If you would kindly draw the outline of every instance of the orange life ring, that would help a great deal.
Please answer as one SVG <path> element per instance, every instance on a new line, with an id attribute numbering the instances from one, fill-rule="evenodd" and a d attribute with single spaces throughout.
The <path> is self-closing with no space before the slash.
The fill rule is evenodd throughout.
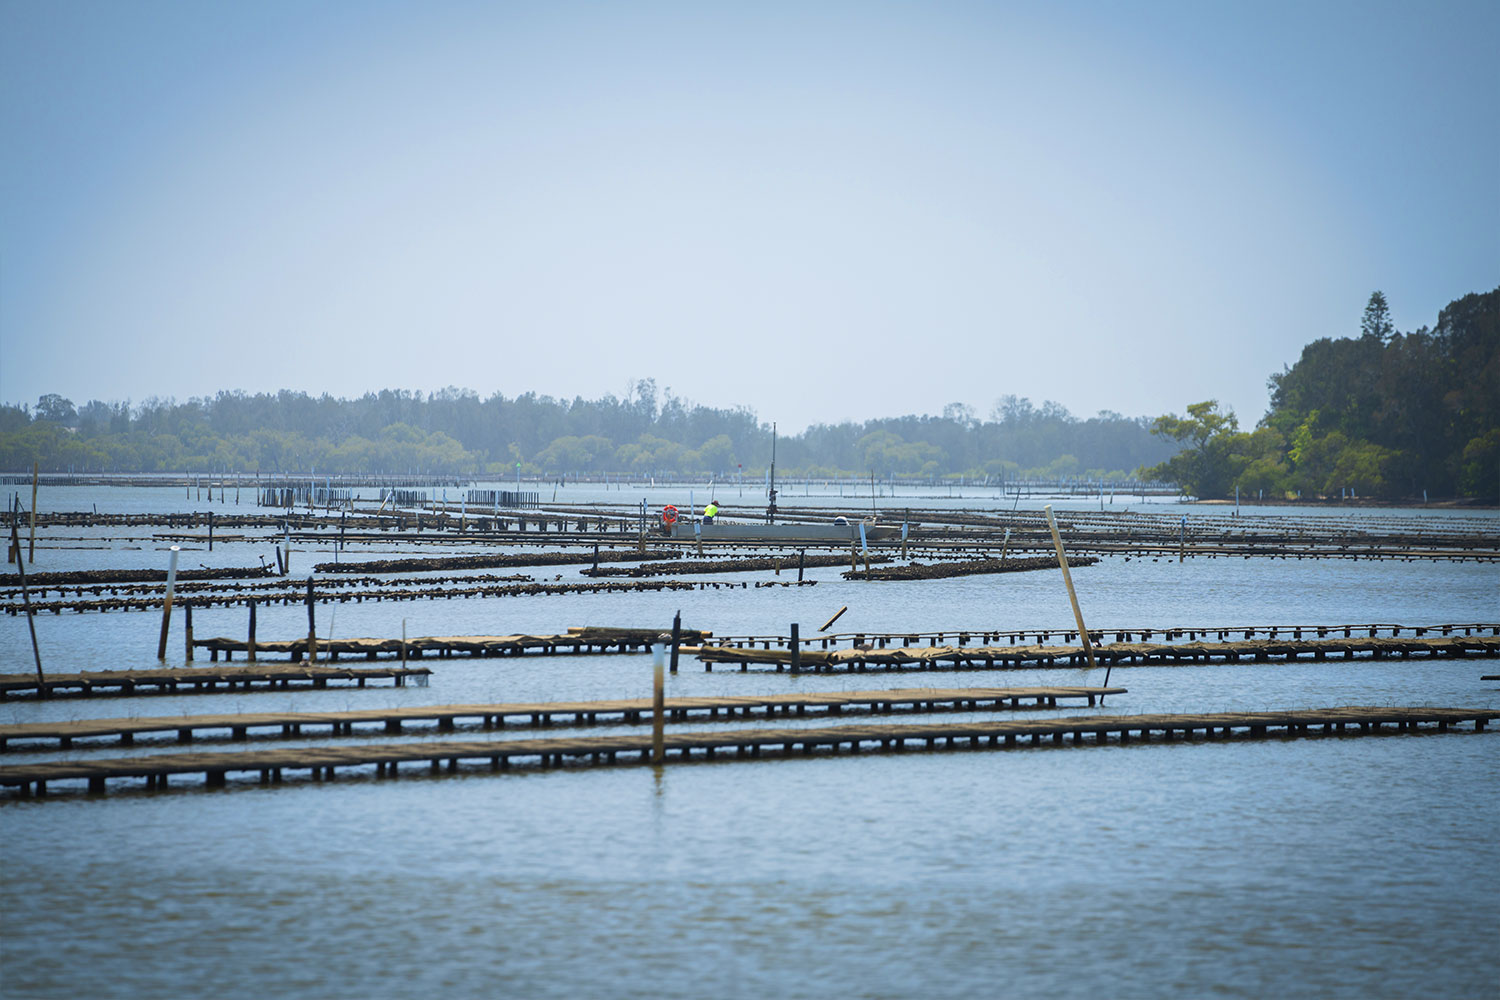
<path id="1" fill-rule="evenodd" d="M 672 505 L 668 505 L 664 507 L 661 517 L 663 523 L 668 526 L 676 525 L 678 519 L 678 511 L 676 507 Z"/>

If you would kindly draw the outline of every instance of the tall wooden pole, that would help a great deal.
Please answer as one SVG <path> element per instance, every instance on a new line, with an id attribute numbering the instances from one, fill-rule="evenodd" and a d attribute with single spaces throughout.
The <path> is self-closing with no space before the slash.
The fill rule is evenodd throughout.
<path id="1" fill-rule="evenodd" d="M 658 765 L 664 762 L 664 723 L 665 719 L 664 694 L 664 661 L 665 645 L 659 641 L 652 645 L 653 657 L 653 710 L 652 763 Z"/>
<path id="2" fill-rule="evenodd" d="M 175 545 L 170 548 L 170 558 L 163 609 L 163 613 L 158 646 L 158 659 L 164 661 L 166 656 L 166 646 L 168 638 L 171 608 L 173 603 L 176 572 L 180 547 Z"/>
<path id="3" fill-rule="evenodd" d="M 256 602 L 253 598 L 248 601 L 249 609 L 247 637 L 247 659 L 252 662 L 256 661 Z"/>
<path id="4" fill-rule="evenodd" d="M 38 478 L 39 463 L 34 460 L 32 498 L 30 516 L 30 536 L 28 550 L 28 563 L 34 563 L 34 551 Z"/>
<path id="5" fill-rule="evenodd" d="M 317 653 L 315 627 L 315 602 L 313 588 L 313 578 L 310 576 L 307 582 L 306 601 L 308 624 L 308 660 L 309 664 L 315 663 Z"/>
<path id="6" fill-rule="evenodd" d="M 1058 559 L 1078 629 L 1088 661 L 1088 665 L 1091 670 L 1097 666 L 1090 638 L 1085 626 L 1069 570 L 1060 536 L 1050 504 L 1044 508 L 1053 538 Z M 1104 684 L 1108 684 L 1108 669 Z"/>

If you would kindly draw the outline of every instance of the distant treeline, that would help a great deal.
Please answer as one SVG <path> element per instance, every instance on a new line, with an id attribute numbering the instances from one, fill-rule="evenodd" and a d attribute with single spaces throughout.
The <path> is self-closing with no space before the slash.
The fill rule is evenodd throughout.
<path id="1" fill-rule="evenodd" d="M 969 407 L 951 403 L 940 416 L 911 416 L 817 426 L 776 439 L 777 472 L 794 476 L 1061 478 L 1148 478 L 1177 483 L 1193 496 L 1267 495 L 1439 496 L 1494 496 L 1500 489 L 1500 289 L 1459 299 L 1442 310 L 1434 328 L 1396 333 L 1382 293 L 1371 295 L 1357 339 L 1320 339 L 1306 347 L 1296 365 L 1270 377 L 1271 409 L 1254 431 L 1240 432 L 1236 417 L 1211 401 L 1191 405 L 1187 417 L 1128 418 L 1109 411 L 1081 420 L 1056 403 L 1004 396 L 983 420 Z M 33 408 L 0 404 L 0 471 L 30 471 L 34 459 L 47 471 L 110 472 L 417 473 L 508 478 L 519 468 L 528 478 L 591 475 L 762 477 L 771 460 L 772 428 L 747 408 L 720 409 L 691 404 L 647 379 L 632 383 L 624 397 L 562 400 L 530 393 L 511 398 L 451 388 L 430 394 L 391 389 L 350 399 L 283 391 L 271 395 L 224 391 L 211 398 L 75 404 L 59 395 L 44 395 Z"/>
<path id="2" fill-rule="evenodd" d="M 1184 491 L 1199 497 L 1228 497 L 1238 487 L 1243 494 L 1326 496 L 1415 497 L 1495 497 L 1500 494 L 1500 289 L 1457 299 L 1441 311 L 1434 327 L 1403 334 L 1394 330 L 1384 295 L 1376 291 L 1367 304 L 1357 339 L 1319 339 L 1306 347 L 1296 365 L 1270 377 L 1271 409 L 1253 432 L 1240 432 L 1234 414 L 1220 412 L 1215 401 L 1193 404 L 1186 417 L 1164 416 L 1155 421 L 1154 433 L 1187 445 L 1179 455 L 1147 472 L 1182 485 Z"/>
<path id="3" fill-rule="evenodd" d="M 525 475 L 553 477 L 611 473 L 643 476 L 702 475 L 761 477 L 772 457 L 772 427 L 746 408 L 720 409 L 691 404 L 645 379 L 631 384 L 625 398 L 562 400 L 531 394 L 510 398 L 451 388 L 430 394 L 390 389 L 351 400 L 286 391 L 273 394 L 223 393 L 182 403 L 154 398 L 141 403 L 91 401 L 80 407 L 58 395 L 44 395 L 34 407 L 0 405 L 0 469 L 28 472 L 35 459 L 48 471 L 231 471 L 359 473 L 442 473 L 507 477 L 519 463 Z M 1172 448 L 1150 434 L 1150 421 L 1107 412 L 1082 420 L 1052 401 L 1036 407 L 1028 400 L 1006 395 L 983 421 L 968 406 L 949 405 L 942 416 L 912 416 L 809 427 L 804 433 L 777 437 L 777 474 L 819 476 L 939 477 L 948 475 L 1119 478 L 1170 455 Z"/>

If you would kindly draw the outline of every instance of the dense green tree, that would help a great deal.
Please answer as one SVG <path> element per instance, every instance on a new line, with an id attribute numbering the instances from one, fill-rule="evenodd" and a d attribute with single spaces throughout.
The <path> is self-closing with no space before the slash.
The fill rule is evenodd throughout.
<path id="1" fill-rule="evenodd" d="M 1249 462 L 1243 451 L 1248 436 L 1238 432 L 1238 419 L 1232 411 L 1221 412 L 1216 399 L 1188 405 L 1188 416 L 1165 415 L 1156 419 L 1152 427 L 1152 433 L 1185 445 L 1185 449 L 1172 458 L 1146 471 L 1153 477 L 1178 483 L 1185 493 L 1200 498 L 1220 498 L 1232 493 L 1237 475 Z"/>
<path id="2" fill-rule="evenodd" d="M 1389 313 L 1389 307 L 1385 297 L 1380 290 L 1373 292 L 1367 303 L 1361 323 L 1361 337 L 1383 343 L 1389 341 L 1395 332 Z"/>

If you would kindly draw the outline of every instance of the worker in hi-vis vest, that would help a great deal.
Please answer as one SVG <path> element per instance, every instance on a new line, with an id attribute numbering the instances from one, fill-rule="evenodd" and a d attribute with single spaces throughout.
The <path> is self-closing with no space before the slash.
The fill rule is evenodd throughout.
<path id="1" fill-rule="evenodd" d="M 704 510 L 704 522 L 710 524 L 714 523 L 719 510 L 719 508 L 715 501 L 711 500 Z"/>

